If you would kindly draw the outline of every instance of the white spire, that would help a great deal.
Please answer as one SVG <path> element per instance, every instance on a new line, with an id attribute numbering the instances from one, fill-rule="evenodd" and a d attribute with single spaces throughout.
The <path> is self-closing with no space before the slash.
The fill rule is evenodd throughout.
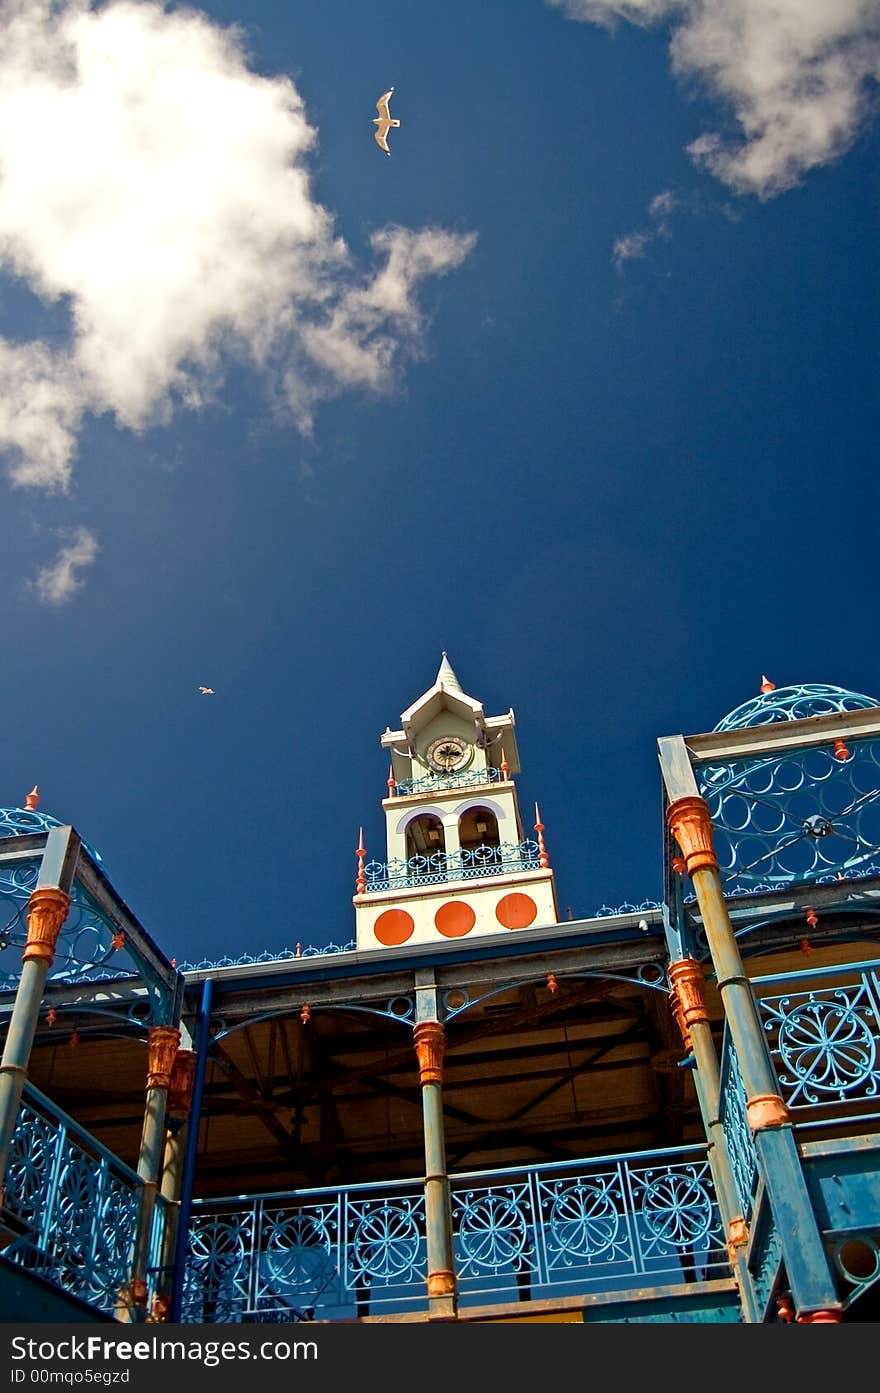
<path id="1" fill-rule="evenodd" d="M 447 689 L 451 689 L 459 691 L 463 691 L 460 683 L 448 659 L 447 652 L 443 650 L 441 664 L 437 675 L 436 682 L 443 685 Z"/>

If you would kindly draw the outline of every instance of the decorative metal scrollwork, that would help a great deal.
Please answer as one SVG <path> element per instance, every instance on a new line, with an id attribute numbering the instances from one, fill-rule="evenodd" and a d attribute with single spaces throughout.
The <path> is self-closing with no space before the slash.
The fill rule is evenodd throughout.
<path id="1" fill-rule="evenodd" d="M 519 1271 L 532 1266 L 527 1253 L 529 1231 L 523 1207 L 527 1197 L 526 1188 L 506 1187 L 481 1193 L 469 1192 L 456 1196 L 458 1238 L 463 1272 L 510 1270 Z"/>
<path id="2" fill-rule="evenodd" d="M 75 881 L 71 890 L 71 902 L 67 916 L 59 934 L 49 975 L 51 981 L 113 980 L 138 975 L 125 946 L 120 946 L 117 927 L 107 920 L 92 897 L 79 882 Z M 10 915 L 0 926 L 0 989 L 9 989 L 17 984 L 21 970 L 21 955 L 27 936 L 27 906 L 39 874 L 40 860 L 36 859 L 14 866 L 0 866 L 0 916 Z"/>
<path id="3" fill-rule="evenodd" d="M 820 1104 L 832 1100 L 876 1098 L 880 1092 L 880 1013 L 877 972 L 865 971 L 852 984 L 822 986 L 821 980 L 809 991 L 762 997 L 758 1005 L 770 1043 L 783 1096 L 790 1107 Z"/>
<path id="4" fill-rule="evenodd" d="M 725 1033 L 722 1056 L 723 1064 L 721 1099 L 721 1119 L 735 1184 L 744 1218 L 748 1219 L 752 1212 L 754 1192 L 758 1176 L 757 1159 L 747 1116 L 745 1087 L 733 1042 L 729 1034 Z"/>
<path id="5" fill-rule="evenodd" d="M 798 720 L 819 715 L 880 707 L 880 702 L 868 696 L 829 684 L 801 684 L 770 689 L 736 708 L 722 719 L 713 729 L 717 732 L 747 728 L 790 720 Z"/>
<path id="6" fill-rule="evenodd" d="M 418 1261 L 422 1252 L 424 1225 L 423 1203 L 421 1199 L 402 1199 L 383 1203 L 367 1202 L 350 1206 L 349 1221 L 351 1232 L 349 1251 L 349 1265 L 355 1280 L 365 1284 L 414 1280 L 419 1270 Z"/>
<path id="7" fill-rule="evenodd" d="M 241 1311 L 246 1305 L 253 1230 L 253 1212 L 247 1210 L 242 1213 L 219 1216 L 196 1216 L 190 1228 L 189 1251 L 185 1276 L 183 1309 L 186 1319 L 193 1321 L 235 1321 L 241 1319 Z"/>
<path id="8" fill-rule="evenodd" d="M 394 782 L 393 796 L 404 796 L 422 793 L 432 793 L 442 790 L 480 786 L 500 781 L 503 777 L 501 770 L 490 766 L 485 769 L 467 769 Z"/>
<path id="9" fill-rule="evenodd" d="M 779 888 L 793 883 L 831 881 L 880 873 L 880 739 L 848 740 L 844 753 L 829 745 L 796 749 L 785 753 L 696 766 L 699 787 L 708 804 L 713 824 L 713 840 L 728 895 Z"/>
<path id="10" fill-rule="evenodd" d="M 655 1242 L 669 1249 L 678 1249 L 697 1244 L 706 1239 L 712 1227 L 714 1215 L 714 1207 L 703 1179 L 693 1168 L 689 1173 L 678 1171 L 667 1171 L 644 1179 L 645 1183 L 641 1193 L 641 1214 L 647 1231 Z"/>
<path id="11" fill-rule="evenodd" d="M 528 839 L 518 844 L 482 845 L 475 848 L 413 856 L 406 861 L 394 857 L 387 863 L 369 861 L 364 868 L 366 893 L 386 891 L 390 889 L 470 879 L 519 871 L 540 869 L 539 847 L 537 842 Z"/>
<path id="12" fill-rule="evenodd" d="M 571 1182 L 555 1182 L 550 1191 L 552 1197 L 549 1213 L 549 1223 L 555 1255 L 571 1266 L 577 1258 L 590 1263 L 599 1258 L 613 1255 L 620 1236 L 622 1218 L 618 1177 L 613 1173 L 607 1176 L 597 1175 Z"/>
<path id="13" fill-rule="evenodd" d="M 292 1213 L 287 1210 L 266 1210 L 263 1221 L 263 1236 L 267 1282 L 272 1295 L 294 1299 L 300 1303 L 312 1303 L 337 1277 L 336 1265 L 331 1255 L 332 1243 L 327 1221 L 328 1214 L 335 1214 L 335 1205 L 323 1212 Z"/>

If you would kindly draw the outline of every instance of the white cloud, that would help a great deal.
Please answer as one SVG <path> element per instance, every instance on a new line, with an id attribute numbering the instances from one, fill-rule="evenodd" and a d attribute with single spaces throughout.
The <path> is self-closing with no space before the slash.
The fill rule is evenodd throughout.
<path id="1" fill-rule="evenodd" d="M 66 603 L 83 584 L 81 572 L 93 564 L 99 550 L 96 538 L 88 529 L 81 527 L 74 532 L 68 544 L 61 547 L 54 562 L 39 571 L 34 584 L 40 599 L 47 604 L 58 605 Z"/>
<path id="2" fill-rule="evenodd" d="M 671 235 L 668 219 L 676 207 L 676 199 L 670 190 L 664 190 L 655 195 L 650 201 L 648 207 L 648 214 L 652 225 L 640 231 L 622 235 L 615 240 L 612 250 L 612 258 L 618 270 L 627 261 L 644 257 L 650 244 L 659 238 L 667 238 Z"/>
<path id="3" fill-rule="evenodd" d="M 880 3 L 876 0 L 546 0 L 576 19 L 611 27 L 621 19 L 643 26 L 664 20 L 672 25 L 670 51 L 673 70 L 681 76 L 698 78 L 734 118 L 740 134 L 732 139 L 714 130 L 701 135 L 688 146 L 692 158 L 737 192 L 768 198 L 796 185 L 807 171 L 841 156 L 852 144 L 870 113 L 880 75 Z"/>
<path id="4" fill-rule="evenodd" d="M 327 212 L 312 196 L 306 162 L 317 138 L 294 85 L 287 77 L 264 77 L 250 69 L 240 36 L 193 9 L 170 9 L 160 0 L 112 0 L 98 8 L 92 0 L 0 0 L 0 268 L 21 278 L 41 298 L 69 313 L 69 335 L 62 343 L 0 341 L 0 445 L 17 484 L 67 489 L 84 416 L 107 413 L 133 431 L 170 419 L 176 408 L 197 409 L 217 393 L 231 357 L 251 361 L 307 432 L 316 402 L 344 388 L 384 391 L 387 368 L 421 352 L 424 328 L 416 297 L 423 281 L 461 265 L 475 238 L 439 229 L 388 229 L 373 238 L 374 264 L 358 267 Z"/>
<path id="5" fill-rule="evenodd" d="M 623 234 L 614 241 L 612 252 L 614 263 L 619 267 L 627 261 L 642 258 L 646 253 L 647 247 L 651 239 L 650 233 L 643 233 Z"/>

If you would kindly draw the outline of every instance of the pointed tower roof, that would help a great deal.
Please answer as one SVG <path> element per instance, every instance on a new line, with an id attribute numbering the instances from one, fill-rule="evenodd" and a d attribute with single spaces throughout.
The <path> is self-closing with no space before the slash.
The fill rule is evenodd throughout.
<path id="1" fill-rule="evenodd" d="M 463 691 L 460 683 L 454 671 L 448 658 L 447 652 L 443 649 L 442 654 L 442 660 L 438 672 L 436 680 L 436 684 L 442 686 L 448 690 Z"/>
<path id="2" fill-rule="evenodd" d="M 405 756 L 401 746 L 411 755 L 419 732 L 441 711 L 446 709 L 472 722 L 479 742 L 490 742 L 494 744 L 503 737 L 506 762 L 511 773 L 520 773 L 520 767 L 514 731 L 515 720 L 512 708 L 503 716 L 486 716 L 482 703 L 465 692 L 449 660 L 447 652 L 443 650 L 435 683 L 401 714 L 401 728 L 395 731 L 387 729 L 380 738 L 381 745 L 391 750 L 394 757 L 399 760 Z M 400 778 L 406 776 L 395 765 L 395 771 Z"/>
<path id="3" fill-rule="evenodd" d="M 484 722 L 483 704 L 464 692 L 444 649 L 435 683 L 402 713 L 401 718 L 404 731 L 422 728 L 440 709 L 446 708 L 464 714 L 482 729 Z"/>

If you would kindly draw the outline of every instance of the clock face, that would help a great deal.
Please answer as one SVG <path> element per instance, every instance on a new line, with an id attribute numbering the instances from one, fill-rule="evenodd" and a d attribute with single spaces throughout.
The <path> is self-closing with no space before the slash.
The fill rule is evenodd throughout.
<path id="1" fill-rule="evenodd" d="M 425 752 L 427 763 L 435 772 L 448 773 L 462 769 L 468 762 L 472 753 L 472 747 L 462 738 L 455 736 L 441 736 L 430 743 Z"/>

